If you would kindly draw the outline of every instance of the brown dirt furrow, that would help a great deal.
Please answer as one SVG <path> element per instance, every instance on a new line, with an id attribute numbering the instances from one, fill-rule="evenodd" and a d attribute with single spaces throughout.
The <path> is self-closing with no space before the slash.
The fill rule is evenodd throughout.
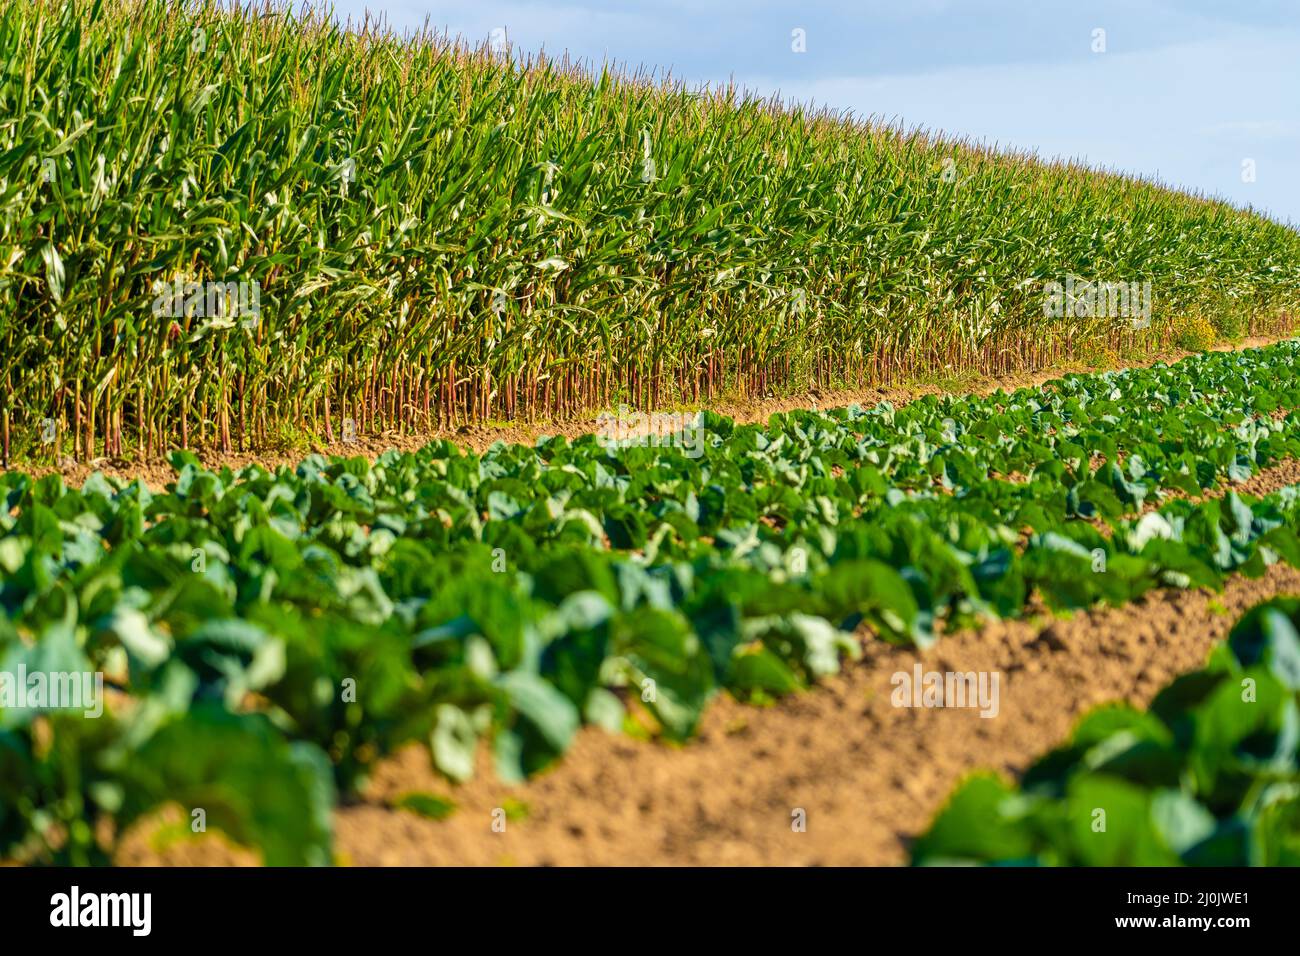
<path id="1" fill-rule="evenodd" d="M 1218 487 L 1207 490 L 1202 495 L 1192 496 L 1176 489 L 1166 490 L 1162 496 L 1153 496 L 1144 501 L 1141 509 L 1130 513 L 1128 517 L 1139 517 L 1160 508 L 1174 499 L 1189 500 L 1197 504 L 1226 496 L 1229 491 L 1234 491 L 1243 496 L 1261 498 L 1292 485 L 1300 485 L 1300 459 L 1287 458 L 1259 470 L 1244 482 L 1223 481 Z M 1087 519 L 1104 535 L 1109 537 L 1112 532 L 1111 525 L 1101 518 Z"/>
<path id="2" fill-rule="evenodd" d="M 1244 482 L 1232 484 L 1225 487 L 1236 491 L 1240 494 L 1256 497 L 1263 497 L 1291 485 L 1300 484 L 1300 459 L 1284 459 L 1269 467 L 1259 470 Z"/>
<path id="3" fill-rule="evenodd" d="M 1067 374 L 1149 366 L 1159 362 L 1171 363 L 1197 353 L 1171 349 L 1131 361 L 1119 361 L 1100 366 L 1078 362 L 1037 370 L 994 376 L 966 376 L 943 382 L 804 392 L 789 395 L 714 399 L 701 406 L 745 424 L 766 421 L 774 413 L 813 408 L 829 409 L 857 403 L 868 407 L 887 400 L 897 407 L 926 395 L 951 393 L 981 395 L 1039 385 Z M 497 442 L 532 444 L 544 435 L 561 435 L 573 439 L 597 430 L 597 412 L 574 419 L 559 421 L 466 424 L 458 427 L 408 433 L 391 432 L 359 436 L 351 443 L 320 444 L 305 448 L 225 453 L 200 449 L 196 453 L 205 466 L 214 469 L 226 467 L 236 469 L 255 462 L 270 468 L 297 464 L 307 453 L 375 458 L 385 450 L 415 451 L 434 440 L 445 439 L 478 454 Z M 174 479 L 174 472 L 164 459 L 139 462 L 104 458 L 88 464 L 66 460 L 57 467 L 51 462 L 25 462 L 14 466 L 38 477 L 58 470 L 69 484 L 78 486 L 95 470 L 130 480 L 140 478 L 157 489 Z M 1210 351 L 1236 351 L 1274 344 L 1286 338 L 1256 336 L 1235 343 L 1217 345 Z"/>
<path id="4" fill-rule="evenodd" d="M 476 779 L 458 788 L 445 784 L 430 770 L 426 750 L 412 746 L 380 765 L 361 804 L 341 808 L 336 817 L 340 860 L 358 865 L 527 865 L 904 864 L 908 838 L 922 831 L 961 777 L 983 767 L 1013 774 L 1065 739 L 1081 714 L 1100 703 L 1121 699 L 1143 706 L 1176 675 L 1196 668 L 1246 608 L 1277 594 L 1300 594 L 1300 570 L 1276 565 L 1261 579 L 1233 578 L 1224 593 L 1160 591 L 1123 608 L 1086 611 L 1067 619 L 991 623 L 980 631 L 948 635 L 926 654 L 870 641 L 863 659 L 812 690 L 760 709 L 723 697 L 707 711 L 698 739 L 678 748 L 585 728 L 561 763 L 521 787 L 496 783 L 485 756 Z M 928 671 L 984 672 L 1000 675 L 999 711 L 989 719 L 972 709 L 893 707 L 891 676 L 919 663 Z M 448 820 L 433 821 L 389 808 L 388 801 L 412 790 L 451 796 L 458 808 Z M 492 829 L 495 808 L 512 810 L 503 833 Z M 806 833 L 791 829 L 795 809 L 806 811 Z"/>

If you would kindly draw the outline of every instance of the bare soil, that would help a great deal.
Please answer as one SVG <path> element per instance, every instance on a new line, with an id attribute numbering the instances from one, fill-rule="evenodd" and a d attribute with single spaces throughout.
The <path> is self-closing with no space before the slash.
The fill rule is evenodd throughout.
<path id="1" fill-rule="evenodd" d="M 1253 473 L 1247 480 L 1240 482 L 1224 481 L 1217 487 L 1206 490 L 1203 494 L 1192 496 L 1179 489 L 1164 489 L 1161 494 L 1146 499 L 1140 509 L 1132 513 L 1134 517 L 1158 510 L 1174 498 L 1200 503 L 1225 496 L 1228 491 L 1234 491 L 1243 496 L 1261 498 L 1278 491 L 1285 487 L 1300 484 L 1300 459 L 1287 458 Z M 1113 528 L 1105 519 L 1096 517 L 1088 519 L 1099 532 L 1108 537 L 1112 534 Z"/>
<path id="2" fill-rule="evenodd" d="M 522 786 L 505 786 L 495 778 L 485 753 L 474 781 L 453 787 L 432 772 L 426 749 L 412 746 L 380 763 L 361 801 L 336 811 L 338 862 L 356 865 L 896 865 L 906 863 L 909 841 L 924 830 L 958 781 L 979 768 L 1015 775 L 1066 737 L 1081 714 L 1102 703 L 1121 699 L 1142 707 L 1173 677 L 1200 666 L 1210 648 L 1248 607 L 1278 594 L 1300 594 L 1300 570 L 1276 565 L 1261 579 L 1232 578 L 1224 593 L 1161 591 L 1122 608 L 1093 610 L 1065 619 L 993 622 L 981 629 L 946 635 L 927 653 L 867 640 L 863 659 L 811 690 L 759 708 L 721 696 L 706 712 L 698 738 L 679 748 L 584 727 L 562 762 Z M 974 709 L 929 709 L 893 706 L 891 677 L 919 663 L 925 670 L 998 673 L 1000 679 L 999 712 L 987 719 Z M 118 861 L 124 864 L 255 863 L 255 856 L 212 836 L 162 845 L 142 826 L 128 836 Z M 450 818 L 437 822 L 391 806 L 392 800 L 410 792 L 437 793 L 457 804 Z M 806 832 L 792 829 L 795 811 L 805 811 Z M 494 830 L 495 811 L 504 811 L 505 831 Z"/>
<path id="3" fill-rule="evenodd" d="M 1245 481 L 1240 483 L 1235 483 L 1229 486 L 1241 495 L 1256 497 L 1263 497 L 1291 485 L 1300 484 L 1300 460 L 1292 459 L 1284 459 L 1274 465 L 1258 471 Z"/>

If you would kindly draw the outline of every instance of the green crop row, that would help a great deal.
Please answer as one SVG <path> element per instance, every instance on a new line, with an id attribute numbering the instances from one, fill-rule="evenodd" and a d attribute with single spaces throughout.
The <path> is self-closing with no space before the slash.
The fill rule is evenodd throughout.
<path id="1" fill-rule="evenodd" d="M 177 477 L 164 491 L 95 474 L 77 490 L 57 476 L 0 475 L 0 674 L 103 674 L 108 698 L 100 718 L 0 699 L 0 857 L 88 862 L 106 859 L 122 829 L 163 802 L 204 809 L 209 823 L 261 848 L 268 862 L 328 862 L 332 794 L 356 790 L 375 761 L 409 741 L 426 741 L 435 768 L 455 780 L 471 774 L 480 746 L 490 746 L 498 775 L 517 780 L 558 758 L 583 722 L 615 730 L 642 715 L 668 739 L 688 738 L 710 698 L 723 689 L 748 700 L 795 691 L 836 670 L 866 635 L 926 645 L 938 630 L 1021 613 L 1034 592 L 1055 609 L 1124 602 L 1155 587 L 1219 586 L 1228 573 L 1258 574 L 1280 559 L 1300 566 L 1300 494 L 1292 487 L 1254 502 L 1232 493 L 1197 502 L 1186 498 L 1300 452 L 1300 342 L 1196 357 L 1171 366 L 1069 378 L 1015 393 L 774 416 L 765 427 L 706 416 L 688 441 L 553 439 L 468 454 L 445 442 L 375 460 L 310 457 L 294 468 L 207 471 L 188 452 L 174 455 Z"/>
<path id="2" fill-rule="evenodd" d="M 1123 704 L 1100 708 L 1080 721 L 1070 740 L 1035 763 L 1014 788 L 990 773 L 967 778 L 913 848 L 913 861 L 920 864 L 1155 866 L 1182 865 L 1227 866 L 1264 865 L 1300 866 L 1300 600 L 1289 598 L 1263 603 L 1244 615 L 1204 669 L 1179 677 L 1159 693 L 1145 712 Z"/>
<path id="3" fill-rule="evenodd" d="M 641 406 L 703 399 L 729 388 L 758 389 L 1037 365 L 1122 339 L 1149 346 L 1181 339 L 1174 320 L 1211 318 L 1222 335 L 1287 325 L 1300 304 L 1300 234 L 1254 213 L 1136 180 L 722 91 L 700 92 L 539 59 L 523 64 L 426 34 L 400 38 L 373 26 L 349 33 L 320 13 L 275 7 L 235 13 L 210 0 L 3 0 L 0 20 L 0 450 L 77 456 L 260 444 L 299 426 L 326 437 L 473 418 L 576 412 L 626 398 Z M 1055 317 L 1047 314 L 1053 283 L 1134 283 L 1151 314 L 1117 316 L 1085 296 Z"/>

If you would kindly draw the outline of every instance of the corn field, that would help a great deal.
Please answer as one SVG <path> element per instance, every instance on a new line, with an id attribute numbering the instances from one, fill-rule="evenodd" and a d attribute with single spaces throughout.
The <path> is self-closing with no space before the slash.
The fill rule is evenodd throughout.
<path id="1" fill-rule="evenodd" d="M 569 416 L 624 400 L 642 407 L 813 385 L 881 383 L 951 369 L 1002 372 L 1054 363 L 1097 341 L 1152 348 L 1167 343 L 1172 320 L 1193 315 L 1237 331 L 1282 329 L 1300 304 L 1300 234 L 1256 213 L 1131 178 L 741 94 L 460 45 L 430 30 L 398 37 L 380 22 L 341 27 L 324 12 L 149 0 L 0 0 L 0 438 L 5 462 L 43 443 L 77 458 L 156 454 L 170 447 L 258 448 L 287 423 L 333 441 L 345 426 L 359 433 L 436 428 L 471 420 Z M 1070 276 L 1152 283 L 1155 310 L 1149 327 L 1079 315 L 1045 316 L 1043 285 Z M 257 313 L 230 308 L 231 296 L 252 288 Z"/>

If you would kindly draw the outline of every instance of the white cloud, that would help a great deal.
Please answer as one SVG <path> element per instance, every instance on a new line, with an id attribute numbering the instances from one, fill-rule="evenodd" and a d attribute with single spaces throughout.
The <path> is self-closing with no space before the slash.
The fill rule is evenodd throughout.
<path id="1" fill-rule="evenodd" d="M 1300 106 L 1296 97 L 1295 64 L 1300 63 L 1300 37 L 1239 30 L 1214 42 L 1195 43 L 1136 53 L 1108 53 L 1059 64 L 1018 64 L 958 68 L 917 75 L 842 77 L 781 83 L 773 76 L 745 77 L 745 85 L 760 90 L 780 89 L 785 98 L 850 109 L 859 116 L 896 117 L 906 126 L 918 126 L 1004 146 L 1032 150 L 1044 156 L 1082 159 L 1096 166 L 1123 170 L 1272 211 L 1281 218 L 1300 222 L 1300 157 L 1284 144 L 1300 130 Z M 1254 183 L 1241 182 L 1241 161 L 1255 158 L 1258 176 Z"/>

